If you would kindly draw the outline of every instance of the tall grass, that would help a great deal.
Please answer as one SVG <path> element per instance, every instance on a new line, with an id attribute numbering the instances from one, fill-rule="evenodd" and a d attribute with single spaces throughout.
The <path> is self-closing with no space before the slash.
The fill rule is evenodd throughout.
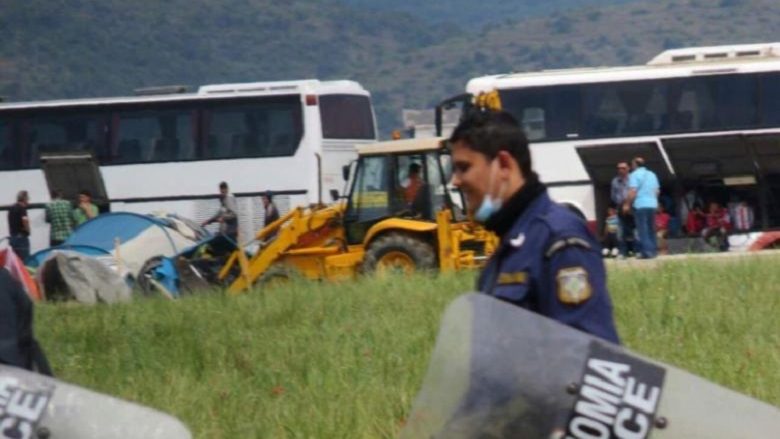
<path id="1" fill-rule="evenodd" d="M 143 300 L 116 306 L 41 305 L 37 309 L 36 331 L 60 379 L 156 407 L 180 417 L 199 438 L 344 438 L 395 437 L 421 383 L 442 311 L 451 299 L 473 287 L 474 273 L 466 272 L 453 275 L 367 278 L 340 284 L 298 282 L 234 298 L 212 293 L 177 301 Z M 617 321 L 624 343 L 633 350 L 678 365 L 705 377 L 774 404 L 780 404 L 780 285 L 776 267 L 780 259 L 765 259 L 728 265 L 686 262 L 648 270 L 611 270 L 610 283 Z"/>

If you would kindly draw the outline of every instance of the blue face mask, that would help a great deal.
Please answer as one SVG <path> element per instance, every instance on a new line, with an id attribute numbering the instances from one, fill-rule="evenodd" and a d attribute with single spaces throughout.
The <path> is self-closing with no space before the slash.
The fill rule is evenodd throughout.
<path id="1" fill-rule="evenodd" d="M 489 182 L 489 192 L 485 194 L 479 207 L 474 214 L 474 219 L 479 222 L 483 223 L 502 208 L 502 203 L 501 196 L 494 197 L 491 193 L 493 189 L 495 177 L 495 169 L 493 166 L 494 161 L 491 165 L 491 172 Z M 503 186 L 501 191 L 503 193 Z"/>
<path id="2" fill-rule="evenodd" d="M 502 205 L 502 201 L 499 199 L 493 200 L 493 198 L 490 194 L 486 194 L 484 197 L 482 202 L 477 210 L 474 215 L 475 220 L 479 222 L 483 223 L 495 213 L 501 209 Z"/>

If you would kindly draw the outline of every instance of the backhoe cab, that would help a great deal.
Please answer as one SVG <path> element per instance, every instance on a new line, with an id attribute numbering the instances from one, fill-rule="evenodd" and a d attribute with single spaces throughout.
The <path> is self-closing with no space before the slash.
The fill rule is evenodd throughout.
<path id="1" fill-rule="evenodd" d="M 467 219 L 462 210 L 462 196 L 456 189 L 448 186 L 451 174 L 451 158 L 444 141 L 438 138 L 383 142 L 358 147 L 358 160 L 350 179 L 348 194 L 343 201 L 327 206 L 320 205 L 296 208 L 274 223 L 258 232 L 256 239 L 265 243 L 255 255 L 248 258 L 243 250 L 234 252 L 220 274 L 220 278 L 227 280 L 233 293 L 241 292 L 255 284 L 294 274 L 308 278 L 333 280 L 353 278 L 359 272 L 394 270 L 405 272 L 434 269 L 445 271 L 479 266 L 494 251 L 497 241 L 494 236 Z"/>

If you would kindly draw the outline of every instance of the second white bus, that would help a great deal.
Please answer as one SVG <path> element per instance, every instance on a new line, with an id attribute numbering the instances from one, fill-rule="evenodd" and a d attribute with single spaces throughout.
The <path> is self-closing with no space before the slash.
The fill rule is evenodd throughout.
<path id="1" fill-rule="evenodd" d="M 675 49 L 663 52 L 645 65 L 627 67 L 570 69 L 486 76 L 469 80 L 466 90 L 471 96 L 497 92 L 502 108 L 512 113 L 522 124 L 530 140 L 534 166 L 556 200 L 567 205 L 588 220 L 594 229 L 602 223 L 609 201 L 609 186 L 619 162 L 641 155 L 662 182 L 662 196 L 673 209 L 670 213 L 680 229 L 693 192 L 704 202 L 715 201 L 724 206 L 749 205 L 755 219 L 742 230 L 745 234 L 734 247 L 751 247 L 764 231 L 780 228 L 780 43 Z"/>

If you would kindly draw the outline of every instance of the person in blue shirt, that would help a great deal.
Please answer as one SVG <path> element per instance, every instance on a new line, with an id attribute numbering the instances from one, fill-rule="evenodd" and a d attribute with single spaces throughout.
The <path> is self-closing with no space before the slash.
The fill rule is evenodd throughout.
<path id="1" fill-rule="evenodd" d="M 636 157 L 631 161 L 632 171 L 629 176 L 629 191 L 623 206 L 623 211 L 627 212 L 633 209 L 638 239 L 638 247 L 640 254 L 636 257 L 644 259 L 651 259 L 657 257 L 657 246 L 655 224 L 655 214 L 658 207 L 658 198 L 660 187 L 656 174 L 645 167 L 645 160 L 641 157 Z"/>
<path id="2" fill-rule="evenodd" d="M 516 120 L 508 113 L 502 111 L 474 112 L 459 124 L 450 137 L 453 165 L 452 183 L 463 192 L 471 216 L 500 237 L 500 244 L 481 274 L 477 286 L 480 291 L 614 343 L 620 343 L 614 323 L 611 302 L 607 289 L 605 268 L 599 244 L 581 219 L 568 209 L 552 201 L 545 186 L 532 169 L 527 138 Z"/>

